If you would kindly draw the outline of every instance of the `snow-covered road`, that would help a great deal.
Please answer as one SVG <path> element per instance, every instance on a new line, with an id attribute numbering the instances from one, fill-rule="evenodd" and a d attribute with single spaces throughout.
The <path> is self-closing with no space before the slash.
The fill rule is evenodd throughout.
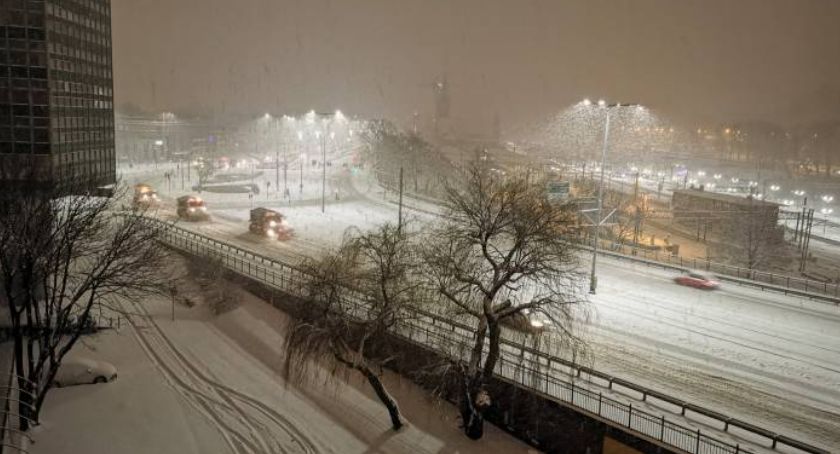
<path id="1" fill-rule="evenodd" d="M 591 352 L 590 361 L 594 368 L 774 431 L 831 449 L 840 445 L 840 307 L 730 284 L 713 293 L 674 285 L 673 272 L 602 258 L 599 262 L 599 292 L 591 298 L 593 316 L 587 329 Z M 350 226 L 367 227 L 396 218 L 396 206 L 361 178 L 350 187 L 340 186 L 351 196 L 327 206 L 326 213 L 322 214 L 318 205 L 277 205 L 289 217 L 297 236 L 289 242 L 267 241 L 247 233 L 247 209 L 238 207 L 226 209 L 217 204 L 213 222 L 181 225 L 259 252 L 293 260 L 312 255 L 338 242 L 343 231 Z M 425 209 L 409 212 L 421 222 L 434 221 Z"/>
<path id="2" fill-rule="evenodd" d="M 593 368 L 612 374 L 780 433 L 811 441 L 827 448 L 840 446 L 840 309 L 836 306 L 728 284 L 714 293 L 676 286 L 672 281 L 673 274 L 666 271 L 604 260 L 601 264 L 598 294 L 591 298 L 594 313 L 589 330 Z"/>

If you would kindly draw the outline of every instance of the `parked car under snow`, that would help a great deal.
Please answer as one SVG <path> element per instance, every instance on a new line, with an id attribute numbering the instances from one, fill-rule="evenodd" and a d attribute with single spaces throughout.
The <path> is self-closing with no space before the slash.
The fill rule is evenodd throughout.
<path id="1" fill-rule="evenodd" d="M 55 387 L 74 386 L 72 385 L 103 383 L 109 382 L 117 378 L 117 369 L 111 364 L 106 362 L 83 358 L 64 359 L 53 381 Z"/>

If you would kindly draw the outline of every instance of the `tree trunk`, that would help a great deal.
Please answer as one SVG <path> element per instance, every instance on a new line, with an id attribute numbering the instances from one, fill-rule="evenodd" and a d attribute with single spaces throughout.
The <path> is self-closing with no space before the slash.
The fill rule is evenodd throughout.
<path id="1" fill-rule="evenodd" d="M 489 351 L 483 367 L 483 381 L 485 381 L 492 377 L 495 368 L 495 364 L 497 363 L 500 356 L 500 340 L 501 328 L 498 320 L 493 320 L 488 323 L 489 339 Z"/>
<path id="2" fill-rule="evenodd" d="M 20 316 L 12 314 L 12 320 L 14 343 L 15 369 L 15 373 L 17 377 L 19 398 L 18 399 L 18 406 L 19 424 L 20 430 L 25 431 L 29 429 L 29 419 L 31 402 L 28 382 L 23 374 L 24 367 L 23 340 L 22 328 L 20 325 Z"/>
<path id="3" fill-rule="evenodd" d="M 399 431 L 404 424 L 402 420 L 400 411 L 396 401 L 393 398 L 387 391 L 380 379 L 380 378 L 367 367 L 360 364 L 357 368 L 367 379 L 378 398 L 387 409 L 391 420 L 393 431 Z"/>
<path id="4" fill-rule="evenodd" d="M 485 337 L 485 332 L 489 332 L 489 352 L 482 369 L 477 368 L 479 362 L 475 363 L 476 369 L 471 368 L 463 380 L 463 386 L 460 403 L 464 431 L 468 438 L 475 440 L 482 438 L 483 434 L 484 413 L 490 405 L 491 399 L 484 386 L 487 380 L 492 377 L 495 366 L 500 356 L 500 341 L 501 327 L 497 320 L 489 320 L 482 318 L 479 324 L 479 331 L 473 355 L 479 352 L 479 358 L 482 351 Z"/>
<path id="5" fill-rule="evenodd" d="M 482 384 L 479 377 L 475 378 L 464 376 L 462 378 L 463 385 L 460 399 L 460 409 L 463 427 L 466 436 L 471 439 L 476 440 L 482 438 L 484 417 L 482 411 L 484 410 L 476 405 L 477 398 L 482 392 Z"/>
<path id="6" fill-rule="evenodd" d="M 379 377 L 365 364 L 358 364 L 348 360 L 338 353 L 334 353 L 334 356 L 338 362 L 352 369 L 359 371 L 368 381 L 370 385 L 379 399 L 388 411 L 391 419 L 393 431 L 398 431 L 404 425 L 398 405 L 382 383 Z"/>
<path id="7" fill-rule="evenodd" d="M 33 403 L 33 419 L 37 424 L 40 419 L 40 413 L 48 393 L 53 387 L 53 383 L 57 374 L 60 363 L 57 364 L 51 361 L 47 363 L 46 379 L 44 385 L 37 390 L 37 395 Z"/>
<path id="8" fill-rule="evenodd" d="M 471 353 L 468 370 L 468 376 L 473 376 L 478 373 L 483 355 L 483 347 L 486 335 L 487 327 L 487 320 L 486 316 L 482 316 L 479 320 L 478 326 L 476 330 L 476 337 L 474 346 Z"/>

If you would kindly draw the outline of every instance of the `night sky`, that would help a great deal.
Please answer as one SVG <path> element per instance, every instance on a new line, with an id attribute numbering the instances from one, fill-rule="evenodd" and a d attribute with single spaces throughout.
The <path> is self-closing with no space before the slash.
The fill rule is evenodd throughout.
<path id="1" fill-rule="evenodd" d="M 681 124 L 767 119 L 787 126 L 809 121 L 840 118 L 840 0 L 241 0 L 112 0 L 115 86 L 118 105 L 128 102 L 149 110 L 202 114 L 213 113 L 257 114 L 267 111 L 279 114 L 336 109 L 366 117 L 386 117 L 406 124 L 415 110 L 426 117 L 432 113 L 432 82 L 446 73 L 452 92 L 452 114 L 470 129 L 488 129 L 497 113 L 504 128 L 540 119 L 584 97 L 640 102 Z"/>

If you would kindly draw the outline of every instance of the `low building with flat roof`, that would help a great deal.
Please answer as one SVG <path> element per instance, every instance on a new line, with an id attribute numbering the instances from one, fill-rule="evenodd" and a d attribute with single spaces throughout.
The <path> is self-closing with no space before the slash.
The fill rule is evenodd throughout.
<path id="1" fill-rule="evenodd" d="M 674 190 L 672 198 L 672 210 L 674 223 L 686 228 L 697 229 L 698 235 L 704 238 L 710 233 L 723 234 L 748 227 L 756 231 L 773 232 L 780 231 L 778 227 L 780 204 L 760 200 L 754 197 L 721 193 L 709 192 L 699 189 L 686 189 L 684 190 Z"/>

